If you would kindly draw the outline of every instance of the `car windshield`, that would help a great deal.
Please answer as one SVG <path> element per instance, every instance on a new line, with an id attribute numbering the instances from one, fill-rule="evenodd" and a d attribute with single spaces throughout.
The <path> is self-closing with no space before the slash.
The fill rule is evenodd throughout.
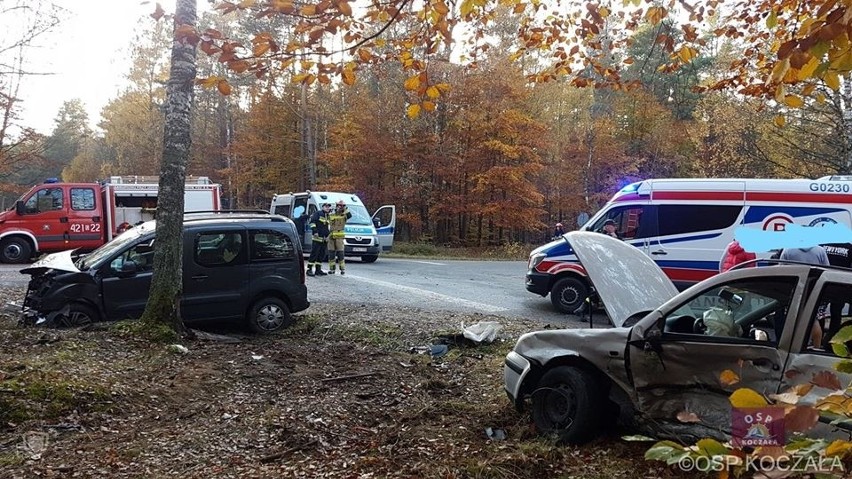
<path id="1" fill-rule="evenodd" d="M 74 265 L 82 271 L 98 266 L 101 262 L 107 259 L 127 245 L 133 242 L 143 235 L 153 230 L 153 222 L 150 226 L 147 224 L 132 228 L 117 236 L 112 240 L 85 256 L 79 259 Z"/>
<path id="2" fill-rule="evenodd" d="M 352 216 L 348 221 L 347 219 L 347 224 L 364 225 L 371 225 L 372 221 L 371 216 L 363 205 L 358 204 L 356 205 L 346 205 L 352 215 Z"/>

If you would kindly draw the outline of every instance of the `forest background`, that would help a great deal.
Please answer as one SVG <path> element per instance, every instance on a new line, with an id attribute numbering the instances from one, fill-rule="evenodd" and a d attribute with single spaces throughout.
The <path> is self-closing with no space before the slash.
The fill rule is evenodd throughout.
<path id="1" fill-rule="evenodd" d="M 409 94 L 401 61 L 364 66 L 351 87 L 321 75 L 306 81 L 296 66 L 261 77 L 234 75 L 213 58 L 199 54 L 198 78 L 229 78 L 228 96 L 213 88 L 197 88 L 188 175 L 208 176 L 223 185 L 223 205 L 232 208 L 268 208 L 272 194 L 312 190 L 355 191 L 370 209 L 394 203 L 398 211 L 397 240 L 452 246 L 482 246 L 543 242 L 558 221 L 574 229 L 579 213 L 593 213 L 620 188 L 640 179 L 668 177 L 814 177 L 850 173 L 850 140 L 843 127 L 851 89 L 822 86 L 801 105 L 787 105 L 748 98 L 729 91 L 695 91 L 720 79 L 728 65 L 742 57 L 744 45 L 706 33 L 708 48 L 678 71 L 665 68 L 671 56 L 656 45 L 662 31 L 676 31 L 669 20 L 641 27 L 627 50 L 611 52 L 614 63 L 632 59 L 623 78 L 638 81 L 639 89 L 603 89 L 557 81 L 538 83 L 528 81 L 537 61 L 534 55 L 511 59 L 512 46 L 517 43 L 517 19 L 509 8 L 495 14 L 477 57 L 459 62 L 446 50 L 443 62 L 430 62 L 430 78 L 440 78 L 445 89 L 433 112 L 406 116 Z M 128 48 L 132 61 L 125 90 L 106 104 L 94 132 L 80 99 L 68 99 L 56 114 L 53 132 L 44 136 L 16 122 L 17 100 L 14 88 L 26 75 L 0 75 L 0 112 L 5 112 L 0 138 L 0 200 L 5 209 L 27 188 L 50 177 L 90 183 L 113 175 L 158 175 L 163 147 L 163 112 L 171 35 L 170 24 L 146 17 Z M 207 13 L 200 18 L 199 30 L 213 28 L 248 45 L 259 31 L 292 29 L 287 20 Z M 403 35 L 409 26 L 394 22 L 385 36 Z"/>

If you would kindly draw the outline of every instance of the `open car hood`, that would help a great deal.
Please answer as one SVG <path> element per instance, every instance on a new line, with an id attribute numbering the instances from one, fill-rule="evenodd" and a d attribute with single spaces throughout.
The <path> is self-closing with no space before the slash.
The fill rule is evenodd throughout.
<path id="1" fill-rule="evenodd" d="M 69 250 L 47 255 L 42 259 L 19 271 L 24 274 L 38 275 L 43 273 L 50 269 L 66 272 L 81 272 L 74 264 L 72 258 L 72 254 L 77 250 Z"/>
<path id="2" fill-rule="evenodd" d="M 604 305 L 610 319 L 615 326 L 620 327 L 633 315 L 654 310 L 668 300 L 678 294 L 678 290 L 656 263 L 636 247 L 622 241 L 600 233 L 583 231 L 573 231 L 565 235 L 595 288 Z"/>

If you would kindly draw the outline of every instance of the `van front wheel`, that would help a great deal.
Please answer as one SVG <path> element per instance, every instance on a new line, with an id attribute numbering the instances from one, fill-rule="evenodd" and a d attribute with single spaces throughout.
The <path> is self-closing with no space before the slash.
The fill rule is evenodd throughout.
<path id="1" fill-rule="evenodd" d="M 573 314 L 582 306 L 588 295 L 588 288 L 582 280 L 572 277 L 567 277 L 559 280 L 555 283 L 550 292 L 552 304 L 558 311 L 568 314 Z"/>
<path id="2" fill-rule="evenodd" d="M 20 237 L 11 237 L 4 240 L 0 244 L 0 262 L 15 264 L 25 263 L 29 260 L 32 254 L 32 249 L 28 241 Z"/>

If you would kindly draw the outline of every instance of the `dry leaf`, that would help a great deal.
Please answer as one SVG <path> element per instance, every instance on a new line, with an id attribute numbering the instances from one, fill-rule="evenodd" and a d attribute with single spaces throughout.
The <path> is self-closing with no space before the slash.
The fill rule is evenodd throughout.
<path id="1" fill-rule="evenodd" d="M 699 417 L 695 413 L 687 411 L 683 411 L 678 413 L 676 417 L 680 422 L 685 423 L 700 423 L 701 421 Z"/>
<path id="2" fill-rule="evenodd" d="M 730 370 L 724 370 L 720 375 L 720 381 L 722 385 L 726 386 L 730 386 L 739 382 L 740 378 L 734 371 Z"/>

